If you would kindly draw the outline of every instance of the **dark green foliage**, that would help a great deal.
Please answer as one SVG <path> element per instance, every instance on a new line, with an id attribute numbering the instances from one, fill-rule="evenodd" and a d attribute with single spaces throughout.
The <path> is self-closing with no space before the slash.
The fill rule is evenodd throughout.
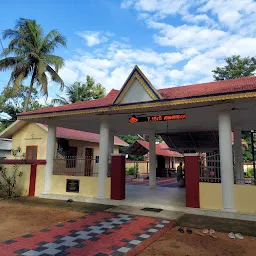
<path id="1" fill-rule="evenodd" d="M 101 98 L 105 96 L 105 88 L 99 83 L 95 84 L 95 82 L 93 78 L 87 75 L 86 79 L 86 83 L 82 84 L 81 82 L 76 82 L 69 86 L 65 86 L 65 91 L 67 98 L 63 97 L 64 96 L 57 95 L 57 98 L 53 99 L 52 102 L 54 104 L 63 105 L 82 101 L 86 101 Z"/>
<path id="2" fill-rule="evenodd" d="M 28 89 L 28 87 L 21 85 L 18 87 L 8 87 L 4 88 L 2 92 L 0 92 L 1 95 L 0 100 L 0 113 L 3 112 L 9 115 L 10 116 L 10 120 L 0 120 L 0 132 L 5 129 L 13 122 L 17 119 L 17 118 L 16 114 L 19 113 L 23 112 L 25 102 Z M 51 106 L 49 105 L 43 105 L 39 103 L 39 94 L 35 87 L 34 89 L 33 87 L 31 94 L 30 101 L 28 105 L 28 109 L 26 110 L 35 110 L 40 109 Z"/>
<path id="3" fill-rule="evenodd" d="M 130 175 L 137 176 L 138 174 L 139 166 L 137 162 L 135 165 L 136 166 L 130 167 L 126 170 L 126 175 Z"/>
<path id="4" fill-rule="evenodd" d="M 250 76 L 253 76 L 255 72 L 256 68 L 256 58 L 254 57 L 249 57 L 243 58 L 239 55 L 235 55 L 233 56 L 225 59 L 226 63 L 227 64 L 223 67 L 216 67 L 216 69 L 212 71 L 214 74 L 213 76 L 216 81 L 221 80 L 225 80 Z"/>

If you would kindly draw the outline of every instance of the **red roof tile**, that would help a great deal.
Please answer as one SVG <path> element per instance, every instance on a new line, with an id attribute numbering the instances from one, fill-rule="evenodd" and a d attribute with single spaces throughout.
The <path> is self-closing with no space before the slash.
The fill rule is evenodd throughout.
<path id="1" fill-rule="evenodd" d="M 164 99 L 168 100 L 172 100 L 182 98 L 189 98 L 194 97 L 214 95 L 230 93 L 234 93 L 246 91 L 256 91 L 256 76 L 251 76 L 253 77 L 248 77 L 229 80 L 218 81 L 199 84 L 193 84 L 191 85 L 174 87 L 163 89 L 157 91 L 162 95 Z M 106 107 L 112 105 L 119 92 L 120 91 L 112 89 L 104 98 L 88 101 L 79 102 L 72 104 L 54 107 L 37 110 L 29 112 L 25 112 L 17 115 L 35 114 L 54 112 L 68 111 L 73 110 L 94 108 L 101 107 Z"/>
<path id="2" fill-rule="evenodd" d="M 183 155 L 178 152 L 170 150 L 167 149 L 169 148 L 168 146 L 165 142 L 161 142 L 163 143 L 156 144 L 156 155 L 159 155 L 171 157 L 183 157 Z M 142 145 L 142 146 L 148 150 L 149 150 L 149 142 L 140 140 L 137 140 L 138 143 Z"/>
<path id="3" fill-rule="evenodd" d="M 166 99 L 170 99 L 185 98 L 203 96 L 219 94 L 232 93 L 246 91 L 251 91 L 256 90 L 256 76 L 251 76 L 253 77 L 248 77 L 235 79 L 227 80 L 212 82 L 197 84 L 189 85 L 185 86 L 175 87 L 164 89 L 160 89 L 159 91 L 164 98 Z"/>
<path id="4" fill-rule="evenodd" d="M 65 138 L 79 140 L 87 141 L 91 142 L 95 142 L 99 143 L 100 139 L 100 135 L 98 134 L 80 131 L 78 130 L 69 129 L 61 127 L 57 127 L 56 130 L 56 136 L 59 138 Z M 115 145 L 124 146 L 128 146 L 128 144 L 119 138 L 115 136 L 114 139 L 114 143 Z M 47 125 L 44 126 L 48 127 Z"/>

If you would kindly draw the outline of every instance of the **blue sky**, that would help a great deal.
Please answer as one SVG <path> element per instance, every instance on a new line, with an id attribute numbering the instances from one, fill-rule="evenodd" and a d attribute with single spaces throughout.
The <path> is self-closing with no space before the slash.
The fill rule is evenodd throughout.
<path id="1" fill-rule="evenodd" d="M 13 28 L 16 20 L 20 17 L 35 19 L 41 24 L 46 33 L 53 29 L 57 29 L 67 37 L 67 48 L 58 49 L 55 53 L 65 58 L 65 67 L 59 72 L 67 85 L 77 81 L 84 81 L 87 74 L 92 76 L 105 87 L 108 91 L 113 88 L 119 89 L 136 63 L 148 77 L 156 88 L 160 88 L 208 81 L 212 81 L 212 69 L 219 65 L 223 65 L 223 59 L 237 53 L 243 56 L 255 56 L 256 50 L 256 3 L 252 0 L 151 0 L 114 0 L 38 1 L 17 1 L 10 0 L 0 4 L 1 13 L 0 22 L 0 31 L 9 28 Z M 49 86 L 49 99 L 53 98 L 59 91 L 59 86 L 51 82 Z M 9 72 L 0 72 L 0 89 L 7 84 L 9 76 Z M 3 45 L 7 46 L 8 41 L 3 41 Z M 44 96 L 40 100 L 44 102 Z"/>

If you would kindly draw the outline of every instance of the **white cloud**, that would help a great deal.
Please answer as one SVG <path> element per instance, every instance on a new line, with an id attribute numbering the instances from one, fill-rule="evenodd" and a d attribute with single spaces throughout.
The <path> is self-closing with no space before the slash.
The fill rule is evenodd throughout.
<path id="1" fill-rule="evenodd" d="M 102 43 L 106 43 L 108 41 L 108 37 L 112 35 L 111 34 L 107 32 L 105 33 L 97 31 L 84 31 L 82 32 L 77 32 L 77 36 L 78 35 L 84 39 L 86 43 L 89 47 L 97 45 Z"/>
<path id="2" fill-rule="evenodd" d="M 236 30 L 240 27 L 241 28 L 242 26 L 245 30 L 247 28 L 243 25 L 248 25 L 248 16 L 250 21 L 249 23 L 251 23 L 255 24 L 256 4 L 253 0 L 234 0 L 230 1 L 222 0 L 207 0 L 209 1 L 204 1 L 205 3 L 197 10 L 200 12 L 204 13 L 209 12 L 217 16 L 219 23 L 226 26 L 230 29 L 232 30 Z M 253 16 L 253 20 L 249 18 Z M 255 27 L 254 30 L 255 32 Z"/>
<path id="3" fill-rule="evenodd" d="M 188 12 L 187 11 L 192 4 L 192 1 L 188 0 L 172 0 L 170 3 L 170 0 L 124 0 L 121 5 L 122 8 L 134 8 L 139 11 L 152 13 L 158 18 L 164 18 L 169 15 L 178 13 L 184 15 Z M 194 3 L 197 3 L 197 0 L 193 0 Z"/>
<path id="4" fill-rule="evenodd" d="M 66 84 L 70 84 L 77 80 L 82 81 L 86 80 L 86 75 L 92 76 L 96 82 L 100 82 L 108 91 L 114 88 L 120 89 L 131 71 L 136 64 L 140 66 L 151 81 L 154 84 L 159 88 L 167 86 L 166 81 L 170 78 L 168 73 L 172 66 L 173 65 L 187 58 L 186 54 L 178 52 L 157 52 L 150 49 L 140 49 L 132 48 L 130 45 L 121 43 L 115 41 L 115 42 L 109 44 L 104 50 L 104 55 L 98 49 L 90 53 L 83 51 L 79 51 L 77 55 L 65 62 L 65 67 L 60 72 L 60 74 Z"/>
<path id="5" fill-rule="evenodd" d="M 191 14 L 187 14 L 182 17 L 183 20 L 190 23 L 198 24 L 203 23 L 210 26 L 215 26 L 215 22 L 210 17 L 205 14 L 201 14 L 195 15 Z"/>
<path id="6" fill-rule="evenodd" d="M 169 55 L 178 52 L 181 57 L 182 64 L 177 66 L 176 61 L 171 67 L 168 73 L 161 72 L 165 77 L 165 82 L 169 79 L 175 81 L 179 84 L 184 83 L 203 82 L 212 80 L 212 70 L 219 66 L 224 64 L 224 58 L 234 55 L 241 55 L 242 57 L 255 56 L 256 48 L 256 28 L 255 24 L 256 20 L 256 2 L 252 0 L 201 0 L 189 1 L 183 0 L 179 1 L 157 0 L 124 0 L 122 8 L 132 8 L 136 10 L 140 19 L 144 20 L 146 25 L 153 32 L 152 37 L 159 46 L 164 48 L 169 47 L 170 51 Z M 160 65 L 161 69 L 164 66 Z"/>
<path id="7" fill-rule="evenodd" d="M 152 44 L 147 44 L 147 48 L 143 47 L 143 39 L 139 46 L 130 43 L 133 38 L 124 38 L 115 36 L 116 41 L 111 38 L 112 34 L 108 33 L 93 31 L 80 32 L 79 34 L 85 41 L 88 46 L 94 46 L 90 51 L 86 48 L 78 51 L 76 55 L 66 61 L 65 67 L 59 73 L 68 85 L 77 80 L 83 82 L 88 74 L 109 91 L 113 88 L 120 89 L 134 66 L 138 65 L 156 88 L 161 88 L 186 84 L 211 81 L 213 80 L 212 70 L 224 64 L 224 58 L 234 55 L 249 56 L 255 56 L 256 48 L 255 3 L 251 0 L 234 0 L 230 1 L 222 0 L 126 0 L 121 3 L 121 8 L 133 8 L 137 14 L 137 22 L 144 23 L 148 33 L 152 33 Z"/>
<path id="8" fill-rule="evenodd" d="M 149 28 L 154 28 L 160 31 L 158 34 L 154 36 L 155 42 L 162 46 L 173 46 L 179 49 L 186 48 L 195 48 L 199 50 L 210 48 L 222 43 L 227 37 L 228 33 L 221 30 L 205 28 L 205 27 L 185 25 L 175 27 L 171 25 L 163 23 L 152 21 L 148 21 Z"/>

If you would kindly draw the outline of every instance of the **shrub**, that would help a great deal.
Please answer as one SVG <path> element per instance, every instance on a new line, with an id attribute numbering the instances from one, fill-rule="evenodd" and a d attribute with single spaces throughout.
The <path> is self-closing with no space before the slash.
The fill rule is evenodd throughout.
<path id="1" fill-rule="evenodd" d="M 126 170 L 126 174 L 129 175 L 134 175 L 135 173 L 135 168 L 134 167 L 130 167 Z"/>
<path id="2" fill-rule="evenodd" d="M 20 194 L 16 187 L 17 182 L 17 178 L 22 176 L 22 172 L 18 170 L 20 166 L 17 164 L 15 164 L 11 167 L 13 167 L 12 172 L 11 174 L 8 174 L 6 168 L 2 165 L 0 165 L 0 197 L 7 198 L 16 197 L 14 196 L 19 196 Z M 20 154 L 20 149 L 16 149 L 18 150 L 12 150 L 12 154 L 16 160 L 17 159 L 25 156 L 24 155 Z"/>
<path id="3" fill-rule="evenodd" d="M 248 167 L 246 174 L 246 177 L 249 178 L 254 178 L 254 172 L 253 167 Z"/>
<path id="4" fill-rule="evenodd" d="M 132 167 L 128 167 L 130 168 L 126 169 L 126 175 L 130 175 L 137 176 L 139 167 L 138 163 L 136 163 L 134 168 L 134 166 Z"/>

